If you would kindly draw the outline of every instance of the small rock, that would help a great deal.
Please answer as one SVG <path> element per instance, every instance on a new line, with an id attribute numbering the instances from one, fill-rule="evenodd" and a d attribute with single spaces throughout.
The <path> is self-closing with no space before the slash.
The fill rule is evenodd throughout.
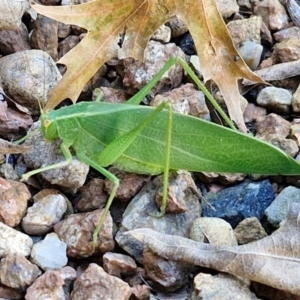
<path id="1" fill-rule="evenodd" d="M 43 50 L 51 56 L 54 61 L 58 61 L 58 26 L 59 22 L 40 14 L 39 13 L 34 23 L 34 29 L 31 34 L 31 44 L 32 48 L 37 49 Z"/>
<path id="2" fill-rule="evenodd" d="M 110 167 L 109 170 L 112 173 L 119 179 L 119 186 L 116 194 L 115 197 L 121 201 L 127 202 L 128 201 L 132 199 L 140 190 L 151 178 L 152 177 L 148 175 L 136 174 L 123 171 L 115 167 Z M 113 184 L 110 180 L 106 179 L 105 182 L 105 191 L 109 194 L 111 193 L 113 188 Z"/>
<path id="3" fill-rule="evenodd" d="M 128 89 L 130 93 L 134 93 L 144 87 L 160 70 L 165 64 L 168 59 L 172 56 L 178 56 L 184 59 L 185 57 L 183 52 L 179 47 L 172 43 L 166 44 L 164 45 L 158 42 L 154 41 L 150 41 L 145 51 L 144 64 L 138 61 L 134 61 L 130 58 L 123 59 L 124 68 L 124 76 L 123 83 Z M 176 87 L 181 83 L 182 79 L 182 68 L 180 64 L 176 64 L 167 71 L 156 85 L 151 93 L 155 94 L 161 91 L 165 88 Z"/>
<path id="4" fill-rule="evenodd" d="M 281 62 L 286 62 L 295 61 L 300 59 L 300 53 L 299 49 L 300 45 L 300 39 L 296 38 L 297 39 L 286 39 L 281 42 L 276 44 L 273 51 L 272 56 L 276 57 L 276 61 Z"/>
<path id="5" fill-rule="evenodd" d="M 170 42 L 171 36 L 171 29 L 168 27 L 164 25 L 161 25 L 158 29 L 153 35 L 151 38 L 153 40 L 159 41 L 165 43 L 166 43 Z"/>
<path id="6" fill-rule="evenodd" d="M 252 5 L 251 7 L 250 0 L 237 0 L 237 2 L 240 7 L 244 7 L 250 9 L 251 9 Z"/>
<path id="7" fill-rule="evenodd" d="M 296 143 L 299 148 L 300 144 L 300 124 L 293 124 L 291 127 L 291 137 Z"/>
<path id="8" fill-rule="evenodd" d="M 260 44 L 261 42 L 261 35 L 260 35 L 262 23 L 262 18 L 259 16 L 252 16 L 251 18 L 247 19 L 230 21 L 227 25 L 227 27 L 229 31 L 235 45 L 237 46 L 242 44 L 246 42 L 247 41 L 251 41 L 255 43 Z"/>
<path id="9" fill-rule="evenodd" d="M 23 293 L 19 292 L 18 290 L 7 287 L 3 285 L 0 285 L 0 298 L 1 300 L 14 299 L 24 299 L 24 297 Z"/>
<path id="10" fill-rule="evenodd" d="M 238 13 L 239 9 L 239 7 L 237 4 L 236 0 L 225 0 L 227 1 L 221 0 L 223 1 L 217 0 L 219 1 L 216 1 L 218 8 L 223 18 L 229 18 L 233 16 L 234 14 Z"/>
<path id="11" fill-rule="evenodd" d="M 27 188 L 25 184 L 15 181 L 5 181 L 3 178 L 0 182 L 0 221 L 9 226 L 14 227 L 19 224 L 26 210 L 28 201 L 31 197 L 31 195 Z"/>
<path id="12" fill-rule="evenodd" d="M 32 169 L 36 169 L 48 166 L 65 160 L 60 148 L 61 141 L 58 139 L 49 143 L 45 141 L 40 132 L 39 132 L 27 139 L 24 143 L 24 145 L 31 146 L 31 150 L 24 154 L 24 159 L 26 164 L 28 168 Z M 70 164 L 64 167 L 50 170 L 41 173 L 41 177 L 45 180 L 49 182 L 53 185 L 57 184 L 58 185 L 68 189 L 68 192 L 75 193 L 79 187 L 83 186 L 89 169 L 89 166 L 84 163 L 80 161 L 74 156 Z M 31 129 L 31 132 L 40 126 L 40 122 L 35 122 Z"/>
<path id="13" fill-rule="evenodd" d="M 292 95 L 288 90 L 280 88 L 272 87 L 267 87 L 263 89 L 262 89 L 258 95 L 257 98 L 257 103 L 262 106 L 275 112 L 286 114 L 289 113 L 291 107 L 292 101 Z"/>
<path id="14" fill-rule="evenodd" d="M 33 243 L 32 239 L 28 236 L 0 222 L 0 258 L 1 258 L 9 254 L 18 254 L 24 256 L 29 256 Z"/>
<path id="15" fill-rule="evenodd" d="M 59 39 L 64 39 L 68 36 L 70 35 L 71 31 L 71 25 L 67 24 L 66 24 L 59 22 L 58 27 L 58 32 L 57 34 Z"/>
<path id="16" fill-rule="evenodd" d="M 72 268 L 67 266 L 59 270 L 48 270 L 41 276 L 37 278 L 31 286 L 27 289 L 25 297 L 26 300 L 48 299 L 63 300 L 70 299 L 70 295 L 64 293 L 67 288 L 68 282 L 72 282 L 77 276 L 76 271 Z M 88 297 L 83 299 L 89 299 Z"/>
<path id="17" fill-rule="evenodd" d="M 89 211 L 94 210 L 100 208 L 104 208 L 108 198 L 108 194 L 104 191 L 105 181 L 102 179 L 96 178 L 92 178 L 89 182 L 79 189 L 80 194 L 81 192 L 81 197 L 77 204 L 77 209 L 81 212 Z"/>
<path id="18" fill-rule="evenodd" d="M 68 52 L 78 44 L 80 43 L 80 37 L 75 35 L 69 35 L 61 41 L 59 42 L 58 49 L 58 57 L 60 58 L 67 54 Z"/>
<path id="19" fill-rule="evenodd" d="M 207 242 L 213 245 L 235 246 L 237 243 L 233 230 L 230 224 L 223 220 L 219 218 L 207 218 L 203 217 L 195 220 L 194 221 L 191 227 L 190 232 L 189 238 L 201 242 Z"/>
<path id="20" fill-rule="evenodd" d="M 122 254 L 116 253 L 108 252 L 103 255 L 103 267 L 106 272 L 110 275 L 115 276 L 121 278 L 121 274 L 125 274 L 126 275 L 134 272 L 137 268 L 137 266 L 135 262 L 130 256 Z"/>
<path id="21" fill-rule="evenodd" d="M 278 31 L 274 33 L 274 37 L 277 42 L 281 42 L 286 39 L 300 39 L 300 28 L 298 27 L 291 27 L 289 28 L 288 28 Z"/>
<path id="22" fill-rule="evenodd" d="M 271 204 L 265 211 L 265 214 L 269 223 L 273 226 L 275 227 L 279 227 L 280 222 L 286 219 L 289 205 L 290 205 L 295 202 L 300 202 L 300 189 L 297 188 L 292 186 L 287 186 L 289 187 L 284 188 Z"/>
<path id="23" fill-rule="evenodd" d="M 224 300 L 241 299 L 246 300 L 258 300 L 258 298 L 250 291 L 249 284 L 247 284 L 240 279 L 231 275 L 227 274 L 221 274 L 214 276 L 209 274 L 199 273 L 194 279 L 194 290 L 191 296 L 190 300 L 203 300 L 201 299 L 210 300 L 217 300 L 221 299 Z"/>
<path id="24" fill-rule="evenodd" d="M 263 51 L 263 47 L 259 44 L 249 41 L 247 41 L 244 43 L 237 49 L 240 55 L 246 63 L 251 70 L 256 70 L 259 65 L 261 57 Z"/>
<path id="25" fill-rule="evenodd" d="M 174 38 L 178 37 L 188 32 L 188 29 L 184 22 L 176 17 L 172 18 L 167 24 L 171 29 L 171 37 Z"/>
<path id="26" fill-rule="evenodd" d="M 116 88 L 102 86 L 102 87 L 94 89 L 92 93 L 92 99 L 97 99 L 100 93 L 102 98 L 101 102 L 102 101 L 104 102 L 117 103 L 125 103 L 129 98 L 130 100 L 130 95 L 124 91 Z M 118 78 L 116 71 L 111 69 L 110 71 L 109 69 L 107 76 L 113 79 L 114 80 Z"/>
<path id="27" fill-rule="evenodd" d="M 195 72 L 198 77 L 202 78 L 203 76 L 200 62 L 199 57 L 198 55 L 192 55 L 190 56 L 190 60 L 189 62 Z"/>
<path id="28" fill-rule="evenodd" d="M 30 6 L 29 1 L 19 1 L 13 0 L 15 1 L 1 1 L 0 4 L 0 9 L 1 13 L 0 20 L 0 30 L 5 29 L 12 30 L 16 29 L 20 26 L 21 22 L 21 19 L 24 13 Z"/>
<path id="29" fill-rule="evenodd" d="M 67 205 L 67 209 L 66 213 L 67 215 L 75 213 L 74 212 L 73 206 L 72 204 L 66 196 L 58 190 L 51 188 L 46 188 L 48 189 L 43 189 L 33 196 L 34 203 L 36 203 L 49 195 L 53 196 L 55 195 L 59 195 L 63 197 Z"/>
<path id="30" fill-rule="evenodd" d="M 131 287 L 135 286 L 139 286 L 145 283 L 143 279 L 143 278 L 147 277 L 146 276 L 144 268 L 138 267 L 137 268 L 134 274 L 126 276 L 126 281 Z"/>
<path id="31" fill-rule="evenodd" d="M 265 117 L 267 113 L 265 108 L 258 106 L 255 105 L 251 103 L 249 103 L 246 108 L 243 114 L 244 119 L 245 123 L 252 122 L 259 118 L 260 117 Z"/>
<path id="32" fill-rule="evenodd" d="M 299 85 L 294 93 L 292 97 L 292 107 L 294 112 L 299 113 L 300 111 L 300 85 Z"/>
<path id="33" fill-rule="evenodd" d="M 0 75 L 3 82 L 3 87 L 5 92 L 12 97 L 15 101 L 24 106 L 33 114 L 37 114 L 40 112 L 39 101 L 41 101 L 40 105 L 43 106 L 46 104 L 50 91 L 62 77 L 53 59 L 46 53 L 40 50 L 28 50 L 5 56 L 0 61 Z M 45 158 L 44 154 L 41 158 Z"/>
<path id="34" fill-rule="evenodd" d="M 16 171 L 12 165 L 8 163 L 4 163 L 0 165 L 0 176 L 8 180 L 12 180 L 14 181 L 18 179 L 19 179 L 19 177 Z M 13 225 L 12 227 L 14 227 Z"/>
<path id="35" fill-rule="evenodd" d="M 245 174 L 237 173 L 225 173 L 205 172 L 200 172 L 196 174 L 202 181 L 206 183 L 219 182 L 225 185 L 227 185 L 238 182 L 238 181 L 242 181 L 244 180 L 246 176 Z"/>
<path id="36" fill-rule="evenodd" d="M 28 131 L 33 122 L 32 117 L 29 115 L 20 111 L 15 110 L 14 108 L 8 107 L 8 103 L 4 101 L 0 101 L 0 127 L 1 137 L 2 137 L 8 140 L 15 140 L 20 138 L 24 136 L 24 132 Z M 1 74 L 1 68 L 0 71 Z"/>
<path id="37" fill-rule="evenodd" d="M 266 136 L 262 137 L 263 140 L 268 142 L 284 151 L 286 153 L 290 156 L 293 157 L 297 154 L 299 150 L 297 144 L 294 140 L 290 139 L 286 139 L 281 136 L 278 134 L 273 134 Z"/>
<path id="38" fill-rule="evenodd" d="M 290 132 L 291 126 L 290 122 L 286 121 L 285 119 L 278 115 L 273 113 L 266 116 L 264 116 L 257 118 L 256 123 L 256 129 L 257 133 L 256 137 L 260 138 L 261 137 L 265 137 L 269 135 L 277 134 L 284 138 L 288 136 Z"/>
<path id="39" fill-rule="evenodd" d="M 31 260 L 41 268 L 44 270 L 54 269 L 58 269 L 63 267 L 67 264 L 68 260 L 66 254 L 66 250 L 67 246 L 64 242 L 60 241 L 56 233 L 51 233 L 46 235 L 46 237 L 42 241 L 35 244 L 33 246 L 31 254 Z"/>
<path id="40" fill-rule="evenodd" d="M 67 203 L 62 195 L 57 194 L 55 195 L 48 195 L 44 198 L 34 204 L 32 207 L 28 208 L 27 213 L 22 221 L 22 226 L 25 232 L 29 234 L 40 235 L 44 234 L 50 231 L 57 222 L 60 221 L 67 209 Z"/>
<path id="41" fill-rule="evenodd" d="M 94 230 L 98 223 L 103 212 L 103 210 L 96 210 L 88 213 L 84 213 L 74 214 L 69 216 L 65 219 L 59 222 L 54 226 L 54 230 L 62 241 L 64 241 L 67 245 L 67 255 L 70 257 L 74 257 L 78 258 L 87 257 L 96 254 L 104 253 L 110 251 L 114 248 L 113 231 L 113 225 L 112 218 L 108 212 L 106 216 L 102 228 L 98 236 L 98 244 L 93 250 L 92 241 L 92 235 Z"/>
<path id="42" fill-rule="evenodd" d="M 153 252 L 149 248 L 145 248 L 143 252 L 143 263 L 146 273 L 147 277 L 151 280 L 158 289 L 162 289 L 167 291 L 172 292 L 180 288 L 186 284 L 189 278 L 190 270 L 192 265 L 178 261 L 174 261 L 167 259 L 161 257 Z"/>
<path id="43" fill-rule="evenodd" d="M 202 202 L 203 216 L 208 217 L 217 217 L 226 220 L 234 228 L 239 222 L 248 217 L 256 217 L 260 220 L 262 217 L 265 210 L 274 199 L 274 193 L 269 180 L 262 180 L 264 181 L 252 182 L 245 182 L 232 187 L 228 187 L 215 194 L 209 193 L 205 194 L 205 202 Z"/>
<path id="44" fill-rule="evenodd" d="M 182 37 L 179 41 L 178 45 L 183 52 L 187 55 L 192 56 L 196 54 L 196 51 L 194 42 L 193 38 L 189 32 L 182 36 Z"/>
<path id="45" fill-rule="evenodd" d="M 137 260 L 140 262 L 142 261 L 142 254 L 144 246 L 135 239 L 128 237 L 128 235 L 122 235 L 122 232 L 139 228 L 151 228 L 159 232 L 188 237 L 189 230 L 190 226 L 194 219 L 200 217 L 201 213 L 200 205 L 198 197 L 193 190 L 197 190 L 191 176 L 188 172 L 177 172 L 170 175 L 170 184 L 173 180 L 181 183 L 179 185 L 181 188 L 177 190 L 177 195 L 184 199 L 186 204 L 187 209 L 186 212 L 179 214 L 166 213 L 163 217 L 158 218 L 154 215 L 158 212 L 155 202 L 155 198 L 158 191 L 160 192 L 162 187 L 162 175 L 156 178 L 145 186 L 134 198 L 130 203 L 123 215 L 123 218 L 120 229 L 116 236 L 117 243 Z"/>
<path id="46" fill-rule="evenodd" d="M 84 299 L 95 300 L 128 300 L 131 294 L 131 290 L 128 284 L 124 282 L 120 279 L 116 277 L 107 274 L 101 267 L 94 263 L 91 263 L 84 273 L 75 280 L 73 290 L 71 296 L 73 300 L 80 300 Z"/>
<path id="47" fill-rule="evenodd" d="M 268 27 L 271 30 L 275 30 L 275 31 L 283 29 L 288 27 L 288 16 L 285 9 L 279 0 L 274 0 L 270 1 L 268 0 L 264 0 L 262 1 L 255 1 L 254 4 L 255 5 L 253 10 L 255 15 L 257 15 L 261 16 L 264 22 Z"/>
<path id="48" fill-rule="evenodd" d="M 256 217 L 251 217 L 253 218 L 247 218 L 240 222 L 234 230 L 234 233 L 236 237 L 238 244 L 243 245 L 241 244 L 246 244 L 251 242 L 259 240 L 267 236 L 267 234 L 259 221 Z"/>
<path id="49" fill-rule="evenodd" d="M 205 101 L 205 97 L 202 91 L 196 90 L 193 84 L 188 83 L 177 88 L 171 91 L 156 95 L 150 103 L 150 105 L 156 107 L 160 105 L 161 103 L 165 101 L 171 104 L 174 112 L 178 112 L 184 114 L 188 114 L 193 116 L 207 120 L 210 120 L 210 116 L 208 108 Z"/>
<path id="50" fill-rule="evenodd" d="M 28 36 L 28 31 L 26 27 L 22 22 L 18 29 L 12 30 L 0 30 L 0 50 L 2 55 L 8 55 L 13 53 L 22 51 L 29 50 L 31 49 Z"/>
<path id="51" fill-rule="evenodd" d="M 0 266 L 0 279 L 1 283 L 9 287 L 17 289 L 23 290 L 33 283 L 34 280 L 42 273 L 37 266 L 28 261 L 25 257 L 17 254 L 8 254 L 5 258 L 1 259 Z"/>
<path id="52" fill-rule="evenodd" d="M 132 287 L 131 288 L 131 293 L 130 300 L 146 300 L 150 299 L 150 286 L 144 284 L 142 285 L 136 285 Z"/>

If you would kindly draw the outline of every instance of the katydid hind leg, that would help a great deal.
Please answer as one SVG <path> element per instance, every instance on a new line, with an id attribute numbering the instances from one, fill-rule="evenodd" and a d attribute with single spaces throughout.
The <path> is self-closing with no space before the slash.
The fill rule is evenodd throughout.
<path id="1" fill-rule="evenodd" d="M 172 107 L 173 106 L 169 105 L 167 106 L 168 112 L 167 116 L 166 129 L 166 139 L 165 156 L 165 160 L 163 176 L 163 193 L 162 202 L 159 213 L 151 214 L 152 215 L 156 217 L 160 217 L 164 216 L 166 212 L 167 200 L 168 192 L 169 180 L 170 160 L 171 141 L 172 127 Z"/>
<path id="2" fill-rule="evenodd" d="M 93 235 L 92 244 L 94 249 L 97 245 L 97 243 L 98 235 L 101 229 L 108 211 L 111 205 L 116 194 L 117 190 L 119 186 L 119 179 L 113 174 L 101 166 L 99 164 L 82 153 L 77 153 L 77 157 L 82 161 L 94 168 L 113 183 L 113 188 L 107 202 L 103 212 L 99 221 L 93 233 Z"/>
<path id="3" fill-rule="evenodd" d="M 114 140 L 108 144 L 98 156 L 98 160 L 101 165 L 102 166 L 106 167 L 114 163 L 125 151 L 134 141 L 137 137 L 142 131 L 164 108 L 169 107 L 168 103 L 163 102 L 153 111 L 149 117 L 148 117 L 141 123 L 135 127 L 130 131 L 122 135 Z"/>
<path id="4" fill-rule="evenodd" d="M 71 163 L 72 159 L 72 155 L 67 145 L 63 143 L 61 143 L 60 147 L 63 154 L 66 160 L 61 162 L 57 163 L 41 168 L 25 173 L 22 177 L 22 181 L 27 180 L 32 176 L 39 173 L 53 169 L 58 168 L 64 167 Z"/>
<path id="5" fill-rule="evenodd" d="M 166 125 L 166 139 L 165 156 L 163 176 L 163 195 L 162 204 L 160 208 L 160 212 L 153 215 L 159 217 L 164 215 L 166 210 L 168 190 L 168 183 L 170 160 L 171 139 L 172 117 L 172 108 L 170 104 L 164 102 L 155 109 L 151 115 L 140 124 L 129 132 L 121 136 L 113 141 L 108 145 L 105 148 L 100 154 L 98 158 L 99 163 L 103 166 L 107 166 L 113 164 L 124 152 L 134 141 L 140 132 L 166 107 L 168 111 Z"/>

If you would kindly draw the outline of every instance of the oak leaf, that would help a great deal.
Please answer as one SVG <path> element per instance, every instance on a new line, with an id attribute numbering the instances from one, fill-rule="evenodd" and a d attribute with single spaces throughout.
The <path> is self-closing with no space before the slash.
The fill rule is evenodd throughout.
<path id="1" fill-rule="evenodd" d="M 276 231 L 272 235 L 258 241 L 240 246 L 219 246 L 198 242 L 181 237 L 159 233 L 151 229 L 145 228 L 132 230 L 123 234 L 129 235 L 141 242 L 157 254 L 167 259 L 178 260 L 229 273 L 237 276 L 241 276 L 291 293 L 300 296 L 300 203 L 292 203 L 290 207 L 287 218 L 284 224 Z"/>
<path id="2" fill-rule="evenodd" d="M 151 36 L 160 26 L 175 16 L 182 20 L 188 28 L 193 38 L 200 61 L 203 74 L 205 81 L 212 80 L 217 84 L 225 100 L 231 118 L 242 131 L 246 131 L 240 106 L 240 95 L 238 90 L 237 79 L 242 78 L 262 83 L 264 82 L 250 70 L 239 56 L 233 44 L 224 22 L 218 10 L 215 0 L 120 0 L 116 1 L 106 0 L 97 0 L 74 6 L 60 6 L 52 7 L 44 6 L 33 3 L 32 7 L 38 12 L 63 23 L 76 25 L 85 28 L 88 32 L 80 43 L 57 62 L 67 66 L 67 71 L 63 78 L 53 90 L 46 108 L 48 110 L 53 108 L 63 100 L 69 97 L 75 103 L 84 85 L 106 61 L 114 57 L 122 58 L 131 57 L 143 61 L 144 51 Z M 119 47 L 119 35 L 125 32 L 124 43 Z"/>

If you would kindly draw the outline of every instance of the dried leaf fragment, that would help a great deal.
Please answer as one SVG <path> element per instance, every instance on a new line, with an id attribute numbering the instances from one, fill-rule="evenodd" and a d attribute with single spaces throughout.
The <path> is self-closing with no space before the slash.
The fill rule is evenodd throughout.
<path id="1" fill-rule="evenodd" d="M 291 293 L 300 296 L 300 209 L 300 204 L 291 204 L 286 222 L 276 231 L 270 236 L 255 242 L 240 246 L 217 246 L 193 241 L 182 237 L 163 234 L 146 228 L 133 230 L 126 233 L 131 235 L 135 238 L 142 242 L 156 253 L 167 259 L 178 260 L 229 273 L 237 276 L 241 276 Z"/>

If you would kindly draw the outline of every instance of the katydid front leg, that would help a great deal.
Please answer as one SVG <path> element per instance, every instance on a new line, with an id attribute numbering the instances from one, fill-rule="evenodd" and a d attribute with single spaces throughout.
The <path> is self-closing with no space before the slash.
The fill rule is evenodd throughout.
<path id="1" fill-rule="evenodd" d="M 53 169 L 58 168 L 64 167 L 71 163 L 72 159 L 72 155 L 68 147 L 63 141 L 60 146 L 60 148 L 66 160 L 58 163 L 54 164 L 41 168 L 34 170 L 22 175 L 22 181 L 27 180 L 32 176 L 39 173 L 49 170 Z"/>
<path id="2" fill-rule="evenodd" d="M 152 114 L 139 125 L 127 133 L 114 140 L 104 148 L 104 149 L 98 156 L 98 160 L 99 164 L 89 158 L 81 153 L 77 153 L 77 157 L 97 170 L 111 181 L 114 186 L 100 220 L 95 229 L 93 235 L 93 247 L 97 246 L 97 239 L 107 213 L 115 196 L 120 181 L 110 172 L 103 168 L 113 164 L 126 150 L 134 141 L 141 132 L 164 108 L 168 109 L 166 145 L 164 173 L 163 192 L 163 198 L 161 208 L 161 212 L 155 216 L 162 216 L 165 214 L 166 206 L 168 183 L 170 156 L 171 136 L 172 110 L 169 104 L 164 102 L 157 107 Z"/>
<path id="3" fill-rule="evenodd" d="M 79 159 L 95 169 L 108 179 L 113 183 L 113 188 L 111 192 L 103 212 L 99 221 L 93 233 L 92 245 L 94 250 L 97 245 L 97 243 L 98 235 L 101 229 L 105 219 L 107 213 L 109 209 L 116 194 L 117 190 L 119 186 L 119 179 L 113 174 L 104 168 L 102 167 L 96 162 L 89 158 L 84 154 L 82 153 L 78 153 L 77 156 Z"/>

